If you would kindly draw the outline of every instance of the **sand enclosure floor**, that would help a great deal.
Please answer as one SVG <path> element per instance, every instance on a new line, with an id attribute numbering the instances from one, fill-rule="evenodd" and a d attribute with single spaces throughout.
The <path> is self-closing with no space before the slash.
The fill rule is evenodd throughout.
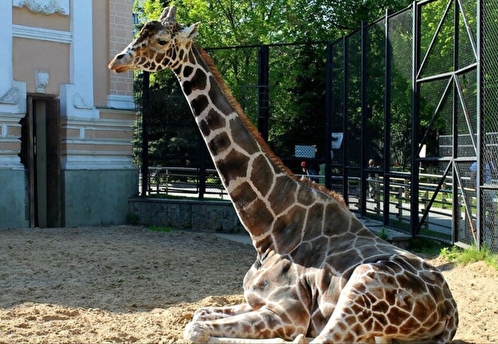
<path id="1" fill-rule="evenodd" d="M 255 252 L 252 246 L 224 239 L 210 233 L 181 231 L 154 232 L 142 227 L 117 226 L 111 227 L 45 229 L 0 229 L 0 343 L 111 343 L 128 342 L 151 343 L 182 343 L 183 329 L 196 309 L 203 306 L 242 303 L 242 278 L 255 259 Z M 437 257 L 430 261 L 442 269 L 459 307 L 461 323 L 454 342 L 477 343 L 498 343 L 498 272 L 482 263 L 475 263 L 464 266 L 454 266 Z"/>

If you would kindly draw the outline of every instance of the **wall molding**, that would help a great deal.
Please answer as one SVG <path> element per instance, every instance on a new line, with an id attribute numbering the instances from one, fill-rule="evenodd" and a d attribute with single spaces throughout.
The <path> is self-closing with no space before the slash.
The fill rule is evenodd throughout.
<path id="1" fill-rule="evenodd" d="M 37 27 L 13 24 L 12 27 L 12 31 L 13 37 L 29 39 L 37 40 L 41 40 L 53 42 L 69 44 L 72 43 L 73 39 L 71 32 L 67 31 L 56 30 Z"/>
<path id="2" fill-rule="evenodd" d="M 21 7 L 26 7 L 30 11 L 34 13 L 41 13 L 46 15 L 50 15 L 56 13 L 62 15 L 69 15 L 69 0 L 13 0 L 13 6 L 23 8 Z"/>
<path id="3" fill-rule="evenodd" d="M 122 109 L 133 110 L 137 108 L 137 107 L 134 101 L 134 97 L 133 96 L 129 96 L 110 94 L 107 98 L 107 105 L 109 108 L 118 109 Z"/>

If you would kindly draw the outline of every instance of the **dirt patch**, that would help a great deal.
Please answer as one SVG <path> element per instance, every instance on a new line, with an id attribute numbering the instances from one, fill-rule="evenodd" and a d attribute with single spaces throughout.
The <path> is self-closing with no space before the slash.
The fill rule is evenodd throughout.
<path id="1" fill-rule="evenodd" d="M 209 305 L 222 305 L 242 303 L 242 278 L 255 259 L 254 249 L 248 245 L 227 240 L 208 233 L 177 231 L 169 232 L 153 232 L 142 227 L 120 226 L 107 228 L 19 229 L 0 230 L 0 343 L 102 343 L 129 342 L 152 343 L 182 343 L 183 329 L 197 308 Z M 442 268 L 459 306 L 460 323 L 455 342 L 481 343 L 498 341 L 498 273 L 481 262 L 464 266 L 454 266 L 437 258 L 433 263 Z"/>

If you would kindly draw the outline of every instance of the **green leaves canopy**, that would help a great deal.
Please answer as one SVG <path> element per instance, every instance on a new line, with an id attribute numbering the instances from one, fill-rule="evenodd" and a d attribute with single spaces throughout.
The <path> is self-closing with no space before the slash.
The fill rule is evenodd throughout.
<path id="1" fill-rule="evenodd" d="M 386 7 L 396 11 L 408 5 L 410 1 L 389 0 L 379 1 L 298 0 L 252 1 L 221 0 L 207 1 L 199 0 L 179 1 L 139 0 L 135 2 L 135 10 L 141 22 L 158 18 L 165 6 L 177 6 L 177 21 L 187 25 L 200 21 L 198 44 L 205 48 L 245 46 L 273 44 L 307 43 L 290 47 L 281 45 L 270 49 L 270 125 L 269 140 L 277 154 L 283 157 L 291 156 L 295 144 L 317 144 L 319 157 L 324 154 L 325 66 L 325 41 L 333 41 L 360 27 L 362 21 L 372 21 L 385 14 Z M 257 48 L 234 50 L 211 50 L 213 57 L 227 83 L 249 117 L 255 122 L 257 115 Z M 150 79 L 157 90 L 171 95 L 179 92 L 172 87 L 171 73 L 157 73 Z M 183 142 L 174 137 L 162 138 L 165 142 Z M 310 42 L 322 42 L 317 45 Z"/>

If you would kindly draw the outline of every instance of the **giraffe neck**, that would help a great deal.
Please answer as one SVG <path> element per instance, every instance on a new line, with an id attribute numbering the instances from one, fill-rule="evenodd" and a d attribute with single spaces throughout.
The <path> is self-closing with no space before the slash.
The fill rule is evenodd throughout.
<path id="1" fill-rule="evenodd" d="M 184 62 L 172 68 L 179 80 L 183 91 L 189 103 L 197 124 L 204 139 L 223 183 L 233 203 L 240 220 L 255 242 L 270 235 L 275 218 L 279 216 L 282 210 L 276 209 L 274 204 L 283 204 L 278 199 L 285 195 L 289 197 L 299 186 L 293 174 L 285 168 L 279 159 L 275 157 L 255 128 L 249 121 L 233 98 L 207 54 L 194 47 L 190 51 L 190 55 L 184 58 Z"/>

